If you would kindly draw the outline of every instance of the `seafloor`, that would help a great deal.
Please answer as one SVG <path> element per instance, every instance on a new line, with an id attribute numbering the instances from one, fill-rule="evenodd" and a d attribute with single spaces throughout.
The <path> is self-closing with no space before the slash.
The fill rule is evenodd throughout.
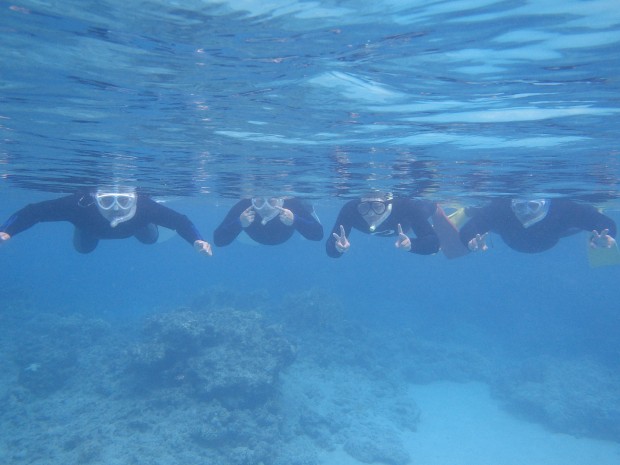
<path id="1" fill-rule="evenodd" d="M 422 338 L 410 329 L 384 331 L 348 320 L 341 303 L 317 290 L 288 295 L 275 304 L 265 295 L 240 296 L 214 288 L 186 307 L 155 312 L 142 320 L 108 321 L 78 314 L 42 313 L 32 306 L 26 294 L 4 292 L 0 320 L 0 463 L 16 465 L 93 464 L 186 465 L 190 464 L 293 465 L 378 463 L 392 465 L 444 463 L 447 452 L 464 463 L 483 463 L 474 455 L 486 453 L 484 443 L 472 452 L 457 434 L 458 429 L 478 438 L 486 431 L 519 423 L 534 428 L 525 441 L 559 449 L 545 437 L 563 438 L 590 458 L 597 453 L 597 464 L 620 463 L 620 376 L 599 363 L 586 358 L 569 360 L 545 355 L 516 360 L 507 359 L 491 349 Z M 512 442 L 490 437 L 487 454 L 495 447 L 505 455 L 486 456 L 509 463 L 551 464 L 549 457 L 526 461 L 527 444 L 520 444 L 511 428 Z M 487 411 L 490 402 L 509 419 L 498 420 Z M 474 393 L 484 391 L 488 403 L 479 403 Z M 479 386 L 458 392 L 454 386 Z"/>

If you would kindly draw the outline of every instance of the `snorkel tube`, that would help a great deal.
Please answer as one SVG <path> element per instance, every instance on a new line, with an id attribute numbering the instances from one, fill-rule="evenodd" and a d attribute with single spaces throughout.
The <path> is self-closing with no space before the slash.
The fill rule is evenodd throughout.
<path id="1" fill-rule="evenodd" d="M 110 225 L 113 229 L 114 228 L 119 224 L 126 221 L 130 220 L 135 215 L 136 211 L 136 206 L 134 205 L 125 215 L 121 216 L 116 216 L 112 219 L 110 221 Z"/>

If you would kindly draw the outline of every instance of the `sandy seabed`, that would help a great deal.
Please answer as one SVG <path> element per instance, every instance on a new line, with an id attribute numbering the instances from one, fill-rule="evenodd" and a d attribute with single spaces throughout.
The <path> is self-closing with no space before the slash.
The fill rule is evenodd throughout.
<path id="1" fill-rule="evenodd" d="M 565 434 L 551 432 L 538 424 L 519 419 L 503 410 L 497 401 L 490 396 L 488 387 L 481 383 L 463 383 L 439 382 L 426 385 L 411 385 L 408 391 L 420 408 L 421 416 L 417 431 L 403 433 L 403 442 L 412 458 L 411 463 L 423 465 L 616 465 L 620 462 L 620 445 L 614 442 L 575 437 Z M 362 464 L 340 449 L 322 456 L 323 465 L 358 465 Z"/>

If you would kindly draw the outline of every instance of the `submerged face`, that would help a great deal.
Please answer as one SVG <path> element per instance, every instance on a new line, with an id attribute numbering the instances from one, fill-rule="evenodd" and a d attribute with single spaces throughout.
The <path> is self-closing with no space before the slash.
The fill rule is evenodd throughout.
<path id="1" fill-rule="evenodd" d="M 389 216 L 392 210 L 392 204 L 389 199 L 382 197 L 376 197 L 372 198 L 362 198 L 360 202 L 357 206 L 357 212 L 361 215 L 368 225 L 371 232 L 375 231 L 377 227 L 381 225 Z"/>
<path id="2" fill-rule="evenodd" d="M 258 213 L 261 218 L 261 224 L 266 225 L 270 221 L 279 215 L 284 203 L 284 198 L 274 198 L 260 197 L 258 198 L 252 198 L 252 206 L 254 210 Z"/>
<path id="3" fill-rule="evenodd" d="M 511 202 L 511 207 L 513 212 L 524 228 L 528 228 L 544 219 L 546 217 L 549 210 L 550 202 L 546 199 L 524 200 L 513 199 Z"/>
<path id="4" fill-rule="evenodd" d="M 131 188 L 127 189 L 105 189 L 99 188 L 94 195 L 99 212 L 110 224 L 112 228 L 123 222 L 127 221 L 133 218 L 136 212 L 137 206 L 137 195 L 135 189 Z"/>

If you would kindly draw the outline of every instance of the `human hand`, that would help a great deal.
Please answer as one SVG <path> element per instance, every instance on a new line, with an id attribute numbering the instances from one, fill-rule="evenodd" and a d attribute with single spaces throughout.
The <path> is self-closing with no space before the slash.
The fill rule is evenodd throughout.
<path id="1" fill-rule="evenodd" d="M 398 234 L 399 236 L 395 244 L 396 248 L 400 248 L 408 252 L 409 251 L 411 250 L 411 241 L 409 237 L 405 234 L 403 232 L 401 224 L 399 222 L 398 227 Z"/>
<path id="2" fill-rule="evenodd" d="M 592 235 L 590 238 L 590 248 L 610 248 L 614 246 L 616 242 L 615 239 L 608 234 L 609 230 L 605 229 L 599 233 L 595 230 L 592 231 Z"/>
<path id="3" fill-rule="evenodd" d="M 476 252 L 485 251 L 489 249 L 486 243 L 486 239 L 489 233 L 484 233 L 483 235 L 477 234 L 475 238 L 471 239 L 468 244 L 469 251 Z"/>
<path id="4" fill-rule="evenodd" d="M 11 237 L 8 233 L 0 231 L 0 244 L 2 244 L 4 242 L 8 241 Z"/>
<path id="5" fill-rule="evenodd" d="M 256 213 L 251 205 L 250 207 L 249 207 L 241 213 L 240 217 L 240 221 L 243 228 L 246 228 L 255 221 Z"/>
<path id="6" fill-rule="evenodd" d="M 339 253 L 344 253 L 350 248 L 350 244 L 346 236 L 345 231 L 343 225 L 340 225 L 340 235 L 333 233 L 332 235 L 336 240 L 335 247 Z"/>
<path id="7" fill-rule="evenodd" d="M 196 240 L 193 244 L 194 248 L 198 253 L 210 256 L 212 256 L 212 251 L 211 246 L 208 242 L 201 240 Z"/>
<path id="8" fill-rule="evenodd" d="M 280 212 L 279 217 L 280 221 L 284 224 L 288 226 L 292 225 L 294 221 L 294 215 L 292 211 L 291 210 L 280 207 L 276 207 Z"/>

